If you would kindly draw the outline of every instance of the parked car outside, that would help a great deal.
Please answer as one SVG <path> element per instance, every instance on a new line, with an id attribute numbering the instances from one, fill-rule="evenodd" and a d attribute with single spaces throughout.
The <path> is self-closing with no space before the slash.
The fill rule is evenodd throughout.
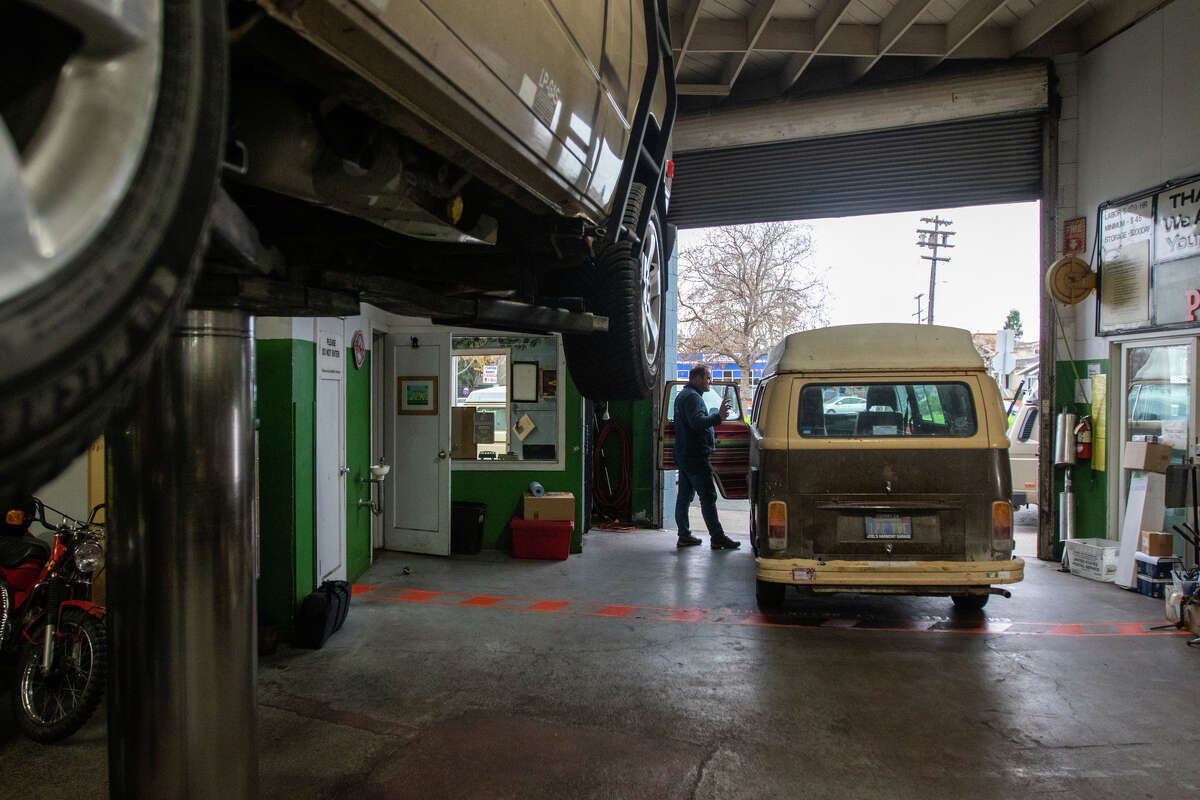
<path id="1" fill-rule="evenodd" d="M 855 414 L 867 411 L 866 398 L 851 396 L 844 396 L 824 405 L 824 413 L 829 414 Z"/>
<path id="2" fill-rule="evenodd" d="M 1025 397 L 1018 406 L 1007 434 L 1009 445 L 1009 458 L 1013 491 L 1013 505 L 1018 506 L 1026 506 L 1036 504 L 1038 500 L 1038 478 L 1039 432 L 1038 417 L 1040 410 L 1037 397 Z"/>

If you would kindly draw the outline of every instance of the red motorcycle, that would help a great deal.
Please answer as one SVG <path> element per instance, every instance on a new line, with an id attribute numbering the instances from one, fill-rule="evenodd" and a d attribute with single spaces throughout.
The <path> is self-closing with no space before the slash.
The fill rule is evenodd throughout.
<path id="1" fill-rule="evenodd" d="M 16 653 L 17 666 L 13 708 L 22 731 L 36 741 L 46 743 L 62 740 L 77 731 L 95 711 L 103 694 L 107 661 L 105 609 L 90 601 L 92 577 L 103 564 L 103 527 L 93 522 L 102 505 L 95 508 L 86 522 L 77 521 L 34 499 L 22 507 L 8 510 L 0 534 L 0 654 Z M 28 532 L 34 520 L 56 533 L 49 544 Z M 47 509 L 62 518 L 57 527 L 45 522 Z"/>

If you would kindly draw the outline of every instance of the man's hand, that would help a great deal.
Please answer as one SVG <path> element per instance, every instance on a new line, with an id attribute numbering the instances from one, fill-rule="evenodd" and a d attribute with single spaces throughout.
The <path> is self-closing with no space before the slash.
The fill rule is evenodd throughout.
<path id="1" fill-rule="evenodd" d="M 730 399 L 726 396 L 723 400 L 719 408 L 718 413 L 722 420 L 727 419 L 730 411 L 731 405 Z"/>

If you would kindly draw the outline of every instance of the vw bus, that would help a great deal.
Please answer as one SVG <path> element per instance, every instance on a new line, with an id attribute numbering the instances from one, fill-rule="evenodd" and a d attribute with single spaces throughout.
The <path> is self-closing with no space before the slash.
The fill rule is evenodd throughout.
<path id="1" fill-rule="evenodd" d="M 1013 557 L 1011 486 L 1005 413 L 1000 396 L 966 330 L 928 325 L 874 324 L 833 327 L 791 334 L 773 348 L 755 395 L 749 424 L 730 419 L 718 426 L 714 470 L 723 496 L 750 498 L 752 547 L 756 560 L 756 598 L 761 609 L 777 608 L 790 585 L 804 594 L 846 592 L 950 596 L 958 609 L 980 611 L 992 593 L 1010 596 L 1001 586 L 1022 580 L 1024 561 Z M 831 404 L 844 397 L 861 398 L 858 412 L 833 413 Z M 669 426 L 664 426 L 664 455 L 669 454 Z M 745 465 L 744 480 L 729 480 Z"/>

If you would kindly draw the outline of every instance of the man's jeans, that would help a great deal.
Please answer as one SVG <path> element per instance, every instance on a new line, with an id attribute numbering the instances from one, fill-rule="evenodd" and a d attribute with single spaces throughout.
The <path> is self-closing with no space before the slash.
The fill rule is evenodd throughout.
<path id="1" fill-rule="evenodd" d="M 695 496 L 699 494 L 702 515 L 711 539 L 720 539 L 725 536 L 722 526 L 719 520 L 716 505 L 717 496 L 711 466 L 708 461 L 698 463 L 678 464 L 678 488 L 675 511 L 675 517 L 679 537 L 690 534 L 688 509 Z"/>

